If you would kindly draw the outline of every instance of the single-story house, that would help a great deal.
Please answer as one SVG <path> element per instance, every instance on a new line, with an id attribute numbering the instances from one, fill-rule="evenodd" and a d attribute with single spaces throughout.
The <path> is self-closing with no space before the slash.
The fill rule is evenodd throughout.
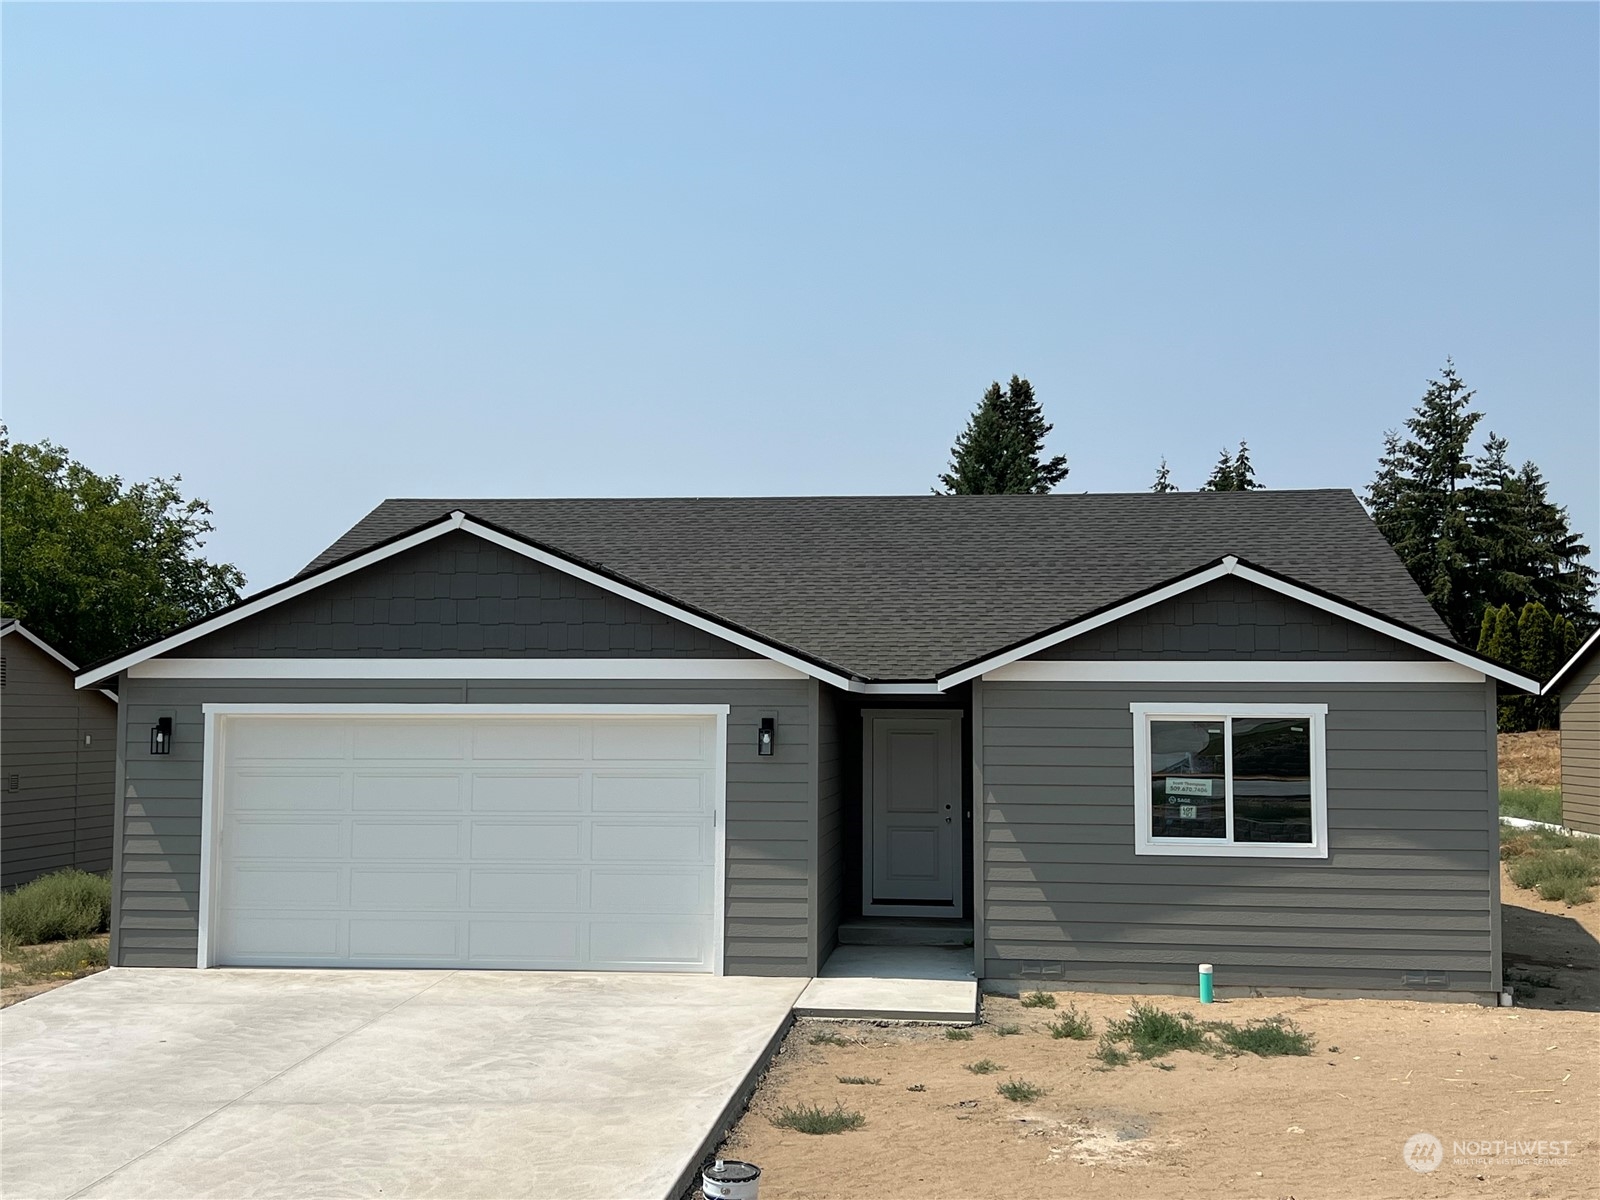
<path id="1" fill-rule="evenodd" d="M 11 888 L 53 871 L 75 867 L 89 872 L 107 873 L 112 867 L 114 785 L 116 765 L 117 708 L 115 693 L 93 689 L 75 690 L 76 665 L 57 649 L 13 618 L 0 619 L 0 887 Z"/>
<path id="2" fill-rule="evenodd" d="M 1570 829 L 1600 835 L 1600 651 L 1600 630 L 1596 630 L 1545 685 L 1544 694 L 1557 694 L 1560 712 L 1562 821 Z"/>
<path id="3" fill-rule="evenodd" d="M 116 680 L 120 696 L 114 964 L 619 969 L 814 976 L 849 927 L 969 930 L 976 975 L 1002 987 L 1045 981 L 1123 990 L 1192 987 L 1198 962 L 1214 963 L 1219 987 L 1493 996 L 1501 989 L 1494 684 L 1538 685 L 1458 645 L 1349 491 L 1178 494 L 563 500 L 387 500 L 290 580 L 77 677 L 86 688 Z"/>

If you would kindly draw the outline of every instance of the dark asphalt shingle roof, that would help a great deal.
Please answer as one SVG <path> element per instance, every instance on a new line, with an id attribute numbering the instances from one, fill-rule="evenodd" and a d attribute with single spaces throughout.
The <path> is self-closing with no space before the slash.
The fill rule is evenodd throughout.
<path id="1" fill-rule="evenodd" d="M 649 588 L 802 654 L 869 680 L 925 680 L 1231 555 L 1446 640 L 1446 628 L 1351 492 L 1342 489 L 1221 493 L 654 499 L 394 499 L 383 502 L 306 568 L 309 572 L 458 511 Z"/>

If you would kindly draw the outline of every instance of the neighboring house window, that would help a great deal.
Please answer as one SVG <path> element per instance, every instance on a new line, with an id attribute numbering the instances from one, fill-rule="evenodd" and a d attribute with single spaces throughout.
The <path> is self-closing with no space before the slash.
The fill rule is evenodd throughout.
<path id="1" fill-rule="evenodd" d="M 1326 705 L 1235 705 L 1133 704 L 1135 776 L 1135 849 L 1138 854 L 1255 857 L 1326 857 L 1328 852 L 1326 801 L 1325 734 Z"/>

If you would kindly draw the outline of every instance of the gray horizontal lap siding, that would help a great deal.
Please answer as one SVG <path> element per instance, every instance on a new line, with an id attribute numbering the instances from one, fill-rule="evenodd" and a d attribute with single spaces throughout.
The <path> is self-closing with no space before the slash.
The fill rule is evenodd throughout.
<path id="1" fill-rule="evenodd" d="M 1564 823 L 1576 830 L 1600 834 L 1600 653 L 1593 652 L 1564 682 L 1560 692 L 1561 764 L 1561 787 Z"/>
<path id="2" fill-rule="evenodd" d="M 1421 650 L 1311 606 L 1240 579 L 1224 577 L 1039 653 L 1036 658 L 1046 660 L 1220 659 L 1279 660 L 1334 656 L 1349 660 L 1421 660 L 1433 657 Z"/>
<path id="3" fill-rule="evenodd" d="M 294 657 L 317 654 L 356 657 L 434 653 L 493 656 L 533 656 L 742 658 L 752 653 L 656 611 L 469 534 L 457 532 L 437 538 L 170 651 L 174 657 Z"/>
<path id="4" fill-rule="evenodd" d="M 74 867 L 91 872 L 110 871 L 113 822 L 116 704 L 98 691 L 76 691 L 71 673 L 15 631 L 0 641 L 5 661 L 5 685 L 0 697 L 0 868 L 0 886 L 12 887 L 53 871 Z M 14 775 L 18 786 L 13 792 L 8 783 Z"/>
<path id="5" fill-rule="evenodd" d="M 198 681 L 123 679 L 125 777 L 117 893 L 118 915 L 115 960 L 121 966 L 192 966 L 196 961 L 204 703 L 435 703 L 728 704 L 726 968 L 731 975 L 807 975 L 814 817 L 809 737 L 812 685 L 808 680 L 781 681 L 530 683 L 511 681 Z M 163 715 L 175 718 L 171 755 L 149 755 L 149 728 Z M 775 755 L 765 759 L 756 754 L 756 733 L 761 716 L 776 716 L 779 732 Z"/>
<path id="6" fill-rule="evenodd" d="M 1480 992 L 1496 987 L 1493 930 L 1497 851 L 1492 830 L 1493 739 L 1484 685 L 1179 685 L 984 682 L 982 691 L 983 860 L 986 976 L 1179 989 L 1193 987 L 1198 962 L 1215 963 L 1219 985 L 1401 991 L 1430 980 L 1451 989 Z M 1326 703 L 1329 857 L 1325 860 L 1159 857 L 1134 854 L 1133 702 Z"/>

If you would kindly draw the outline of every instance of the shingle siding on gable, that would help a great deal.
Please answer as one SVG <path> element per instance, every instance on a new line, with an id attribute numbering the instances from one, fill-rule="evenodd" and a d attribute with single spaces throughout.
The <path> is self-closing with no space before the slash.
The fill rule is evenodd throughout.
<path id="1" fill-rule="evenodd" d="M 751 652 L 646 607 L 466 533 L 453 532 L 168 652 L 175 657 L 373 657 L 430 654 L 495 657 L 530 656 L 748 658 Z"/>
<path id="2" fill-rule="evenodd" d="M 1035 659 L 1072 661 L 1208 659 L 1285 661 L 1298 659 L 1387 660 L 1421 661 L 1433 657 L 1424 651 L 1304 603 L 1242 580 L 1222 578 L 1039 653 Z"/>

